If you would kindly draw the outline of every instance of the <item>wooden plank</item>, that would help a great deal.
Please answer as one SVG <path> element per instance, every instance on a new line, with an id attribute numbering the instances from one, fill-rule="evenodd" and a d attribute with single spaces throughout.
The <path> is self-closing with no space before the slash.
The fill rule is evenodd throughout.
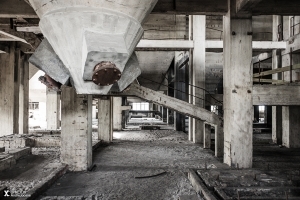
<path id="1" fill-rule="evenodd" d="M 286 67 L 279 68 L 271 70 L 266 71 L 259 73 L 255 73 L 253 76 L 254 78 L 264 76 L 278 73 L 288 71 L 290 71 L 290 66 L 286 66 Z M 300 69 L 300 64 L 296 64 L 292 66 L 292 70 Z"/>

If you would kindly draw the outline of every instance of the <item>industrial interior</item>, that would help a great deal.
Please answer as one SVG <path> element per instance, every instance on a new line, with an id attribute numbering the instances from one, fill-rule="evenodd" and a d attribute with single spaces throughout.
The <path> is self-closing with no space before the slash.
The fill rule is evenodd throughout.
<path id="1" fill-rule="evenodd" d="M 265 199 L 300 200 L 300 0 L 266 0 L 0 0 L 0 199 L 33 199 L 48 200 L 52 199 L 131 200 L 198 200 Z"/>

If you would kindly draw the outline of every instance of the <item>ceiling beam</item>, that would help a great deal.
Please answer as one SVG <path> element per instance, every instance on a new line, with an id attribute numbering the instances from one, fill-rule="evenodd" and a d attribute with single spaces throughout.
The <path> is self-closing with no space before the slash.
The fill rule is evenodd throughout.
<path id="1" fill-rule="evenodd" d="M 298 85 L 260 85 L 256 84 L 258 85 L 253 85 L 253 105 L 276 106 L 300 105 L 300 86 Z M 223 102 L 223 95 L 221 94 L 216 94 L 208 95 L 207 93 L 206 98 L 206 105 L 208 106 L 213 105 L 222 106 L 221 102 Z"/>
<path id="2" fill-rule="evenodd" d="M 158 1 L 152 12 L 152 13 L 157 14 L 173 14 L 196 15 L 225 15 L 228 11 L 227 0 L 158 0 Z M 299 15 L 300 0 L 289 0 L 288 2 L 285 0 L 236 0 L 236 7 L 237 11 L 243 12 L 248 11 L 252 13 L 252 15 Z M 38 18 L 33 8 L 29 5 L 28 0 L 0 0 L 0 18 Z"/>
<path id="3" fill-rule="evenodd" d="M 194 48 L 194 42 L 190 40 L 141 40 L 138 44 L 136 50 L 172 50 L 174 51 L 178 49 L 184 50 Z M 286 49 L 287 46 L 287 42 L 260 41 L 253 41 L 252 44 L 252 48 L 255 49 L 269 49 L 267 50 L 276 49 Z M 205 44 L 207 49 L 223 49 L 223 41 L 221 40 L 206 40 L 206 44 Z"/>
<path id="4" fill-rule="evenodd" d="M 227 1 L 228 0 L 175 0 L 158 0 L 158 1 L 152 12 L 153 13 L 177 14 L 198 15 L 224 15 L 228 12 Z"/>
<path id="5" fill-rule="evenodd" d="M 23 43 L 23 44 L 28 46 L 28 49 L 32 49 L 30 52 L 38 47 L 41 42 L 41 41 L 34 33 L 24 32 L 18 32 L 11 29 L 0 29 L 0 35 L 4 35 L 5 37 L 11 39 L 6 41 L 18 41 Z M 1 37 L 0 39 L 1 41 Z"/>

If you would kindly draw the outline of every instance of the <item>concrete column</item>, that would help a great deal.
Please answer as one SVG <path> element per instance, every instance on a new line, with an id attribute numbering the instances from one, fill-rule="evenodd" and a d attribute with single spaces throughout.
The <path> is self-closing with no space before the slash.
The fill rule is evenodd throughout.
<path id="1" fill-rule="evenodd" d="M 189 99 L 188 99 L 190 104 L 194 104 L 193 99 L 193 87 L 191 86 L 193 83 L 193 52 L 191 49 L 189 52 L 189 92 Z M 188 135 L 188 139 L 189 141 L 193 141 L 193 118 L 191 117 L 189 117 L 189 121 L 188 128 L 189 126 Z M 193 40 L 193 17 L 191 14 L 189 17 L 189 40 Z"/>
<path id="2" fill-rule="evenodd" d="M 13 133 L 16 134 L 20 134 L 21 128 L 19 123 L 20 121 L 20 114 L 22 111 L 22 105 L 20 105 L 20 83 L 23 70 L 24 62 L 24 58 L 21 54 L 23 53 L 19 50 L 16 50 L 15 53 L 16 57 L 16 61 L 14 65 L 14 112 L 13 129 Z"/>
<path id="3" fill-rule="evenodd" d="M 10 45 L 9 49 L 9 53 L 1 54 L 0 55 L 0 108 L 1 112 L 0 117 L 0 137 L 3 136 L 13 134 L 13 130 L 14 108 L 14 74 L 15 52 L 15 44 L 13 41 Z"/>
<path id="4" fill-rule="evenodd" d="M 21 119 L 23 120 L 23 133 L 29 133 L 29 79 L 30 81 L 29 72 L 29 61 L 28 63 L 29 56 L 26 56 L 25 62 L 24 65 L 24 70 L 22 83 L 23 89 L 23 115 Z"/>
<path id="5" fill-rule="evenodd" d="M 122 98 L 120 97 L 113 97 L 113 130 L 119 131 L 122 130 Z"/>
<path id="6" fill-rule="evenodd" d="M 98 139 L 103 141 L 107 143 L 110 143 L 112 140 L 112 132 L 113 134 L 112 125 L 112 119 L 111 114 L 112 116 L 112 109 L 111 111 L 112 105 L 111 107 L 112 101 L 112 97 L 104 97 L 100 99 L 98 99 Z"/>
<path id="7" fill-rule="evenodd" d="M 211 147 L 211 125 L 207 124 L 205 124 L 204 129 L 204 137 L 203 148 L 208 149 L 212 148 Z"/>
<path id="8" fill-rule="evenodd" d="M 193 38 L 194 42 L 193 59 L 193 66 L 192 64 L 193 70 L 193 85 L 201 88 L 205 88 L 205 44 L 204 46 L 206 39 L 206 16 L 202 15 L 197 16 L 195 15 L 192 22 L 193 24 Z M 196 119 L 193 119 L 193 142 L 199 144 L 199 143 L 203 143 L 204 131 L 204 122 Z M 205 91 L 201 89 L 194 87 L 193 88 L 193 95 L 200 98 L 193 97 L 193 101 L 194 105 L 204 108 L 205 104 L 203 100 L 199 99 L 199 98 L 205 99 Z"/>
<path id="9" fill-rule="evenodd" d="M 253 143 L 252 139 L 253 133 L 253 103 L 252 99 L 253 73 L 253 67 L 251 63 L 252 57 L 252 35 L 247 33 L 252 33 L 252 21 L 251 17 L 237 18 L 231 18 L 230 12 L 234 12 L 233 10 L 228 12 L 226 16 L 223 18 L 224 36 L 224 112 L 224 162 L 230 166 L 238 166 L 241 168 L 251 168 L 252 166 Z"/>
<path id="10" fill-rule="evenodd" d="M 48 88 L 46 90 L 46 114 L 47 126 L 47 130 L 56 130 L 60 128 L 60 94 L 56 91 L 55 91 Z"/>
<path id="11" fill-rule="evenodd" d="M 62 94 L 61 98 L 62 102 L 62 119 L 61 142 L 61 162 L 69 165 L 69 169 L 72 171 L 80 171 L 87 170 L 92 164 L 92 95 L 77 95 L 75 89 L 70 87 L 62 86 Z"/>
<path id="12" fill-rule="evenodd" d="M 278 144 L 279 145 L 283 144 L 282 143 L 282 106 L 272 106 L 272 138 L 273 142 Z M 272 53 L 272 69 L 282 68 L 281 57 L 281 50 L 273 50 Z M 273 19 L 273 41 L 278 41 L 278 25 L 283 23 L 282 22 L 282 17 L 274 14 Z M 277 73 L 272 75 L 272 79 L 275 80 L 280 80 L 282 79 L 282 75 L 281 73 Z"/>
<path id="13" fill-rule="evenodd" d="M 299 106 L 283 106 L 282 113 L 282 120 L 283 130 L 282 141 L 282 145 L 287 147 L 290 148 L 300 148 L 300 136 L 299 131 L 300 133 L 300 127 L 299 125 L 300 121 L 300 117 Z"/>

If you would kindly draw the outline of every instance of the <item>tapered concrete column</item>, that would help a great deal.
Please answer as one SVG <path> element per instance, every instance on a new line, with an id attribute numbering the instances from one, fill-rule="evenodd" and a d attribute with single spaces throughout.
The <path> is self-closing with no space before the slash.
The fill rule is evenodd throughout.
<path id="1" fill-rule="evenodd" d="M 104 98 L 98 99 L 98 139 L 103 141 L 107 143 L 109 143 L 112 141 L 112 137 L 113 131 L 112 126 L 113 122 L 112 121 L 112 109 L 111 111 L 112 105 L 112 97 L 102 97 Z"/>
<path id="2" fill-rule="evenodd" d="M 119 131 L 122 130 L 122 98 L 120 97 L 113 97 L 113 130 Z"/>
<path id="3" fill-rule="evenodd" d="M 208 149 L 212 148 L 211 147 L 211 125 L 207 124 L 205 124 L 204 129 L 204 137 L 203 148 Z"/>
<path id="4" fill-rule="evenodd" d="M 0 137 L 3 136 L 13 134 L 13 130 L 14 108 L 14 74 L 15 52 L 15 44 L 13 41 L 10 45 L 9 49 L 9 53 L 1 54 L 0 55 L 0 108 L 1 112 L 0 117 Z"/>
<path id="5" fill-rule="evenodd" d="M 206 29 L 206 16 L 198 15 L 200 16 L 193 16 L 193 38 L 194 42 L 193 59 L 193 66 L 192 64 L 193 70 L 193 85 L 201 88 L 205 88 L 205 51 Z M 204 131 L 204 122 L 199 120 L 193 119 L 193 142 L 199 144 L 199 143 L 203 143 Z M 197 98 L 193 97 L 193 101 L 194 105 L 198 106 L 203 108 L 205 105 L 204 101 L 200 99 L 205 99 L 205 91 L 201 89 L 194 87 L 193 88 L 193 92 L 194 96 L 199 97 Z"/>
<path id="6" fill-rule="evenodd" d="M 91 166 L 92 162 L 92 95 L 77 95 L 75 89 L 70 87 L 62 86 L 62 94 L 61 98 L 62 104 L 62 119 L 61 142 L 61 163 L 68 164 L 71 171 L 82 171 L 86 170 Z"/>
<path id="7" fill-rule="evenodd" d="M 282 106 L 272 106 L 272 138 L 273 142 L 278 144 L 281 145 L 282 143 Z M 281 50 L 273 50 L 272 53 L 272 69 L 282 68 L 281 57 Z M 278 25 L 283 23 L 282 22 L 282 17 L 274 14 L 273 19 L 273 41 L 278 41 Z M 277 73 L 272 75 L 272 79 L 275 80 L 282 80 L 282 75 L 281 73 Z"/>
<path id="8" fill-rule="evenodd" d="M 252 57 L 252 18 L 244 18 L 240 19 L 236 18 L 231 18 L 230 11 L 224 18 L 223 24 L 224 30 L 224 112 L 224 162 L 230 166 L 238 166 L 241 168 L 251 168 L 252 164 L 253 144 L 252 140 L 253 130 L 253 109 L 252 94 L 253 78 L 252 80 L 253 72 L 253 67 L 251 63 Z"/>
<path id="9" fill-rule="evenodd" d="M 46 111 L 47 129 L 50 130 L 56 130 L 60 128 L 60 94 L 56 91 L 52 90 L 48 88 L 46 91 Z"/>

